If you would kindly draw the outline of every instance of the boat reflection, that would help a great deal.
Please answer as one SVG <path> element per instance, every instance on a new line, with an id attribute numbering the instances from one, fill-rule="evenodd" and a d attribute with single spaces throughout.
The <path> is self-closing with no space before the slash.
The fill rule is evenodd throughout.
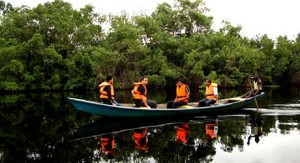
<path id="1" fill-rule="evenodd" d="M 89 142 L 94 140 L 88 138 L 100 138 L 100 144 L 102 154 L 101 158 L 120 160 L 125 160 L 129 158 L 136 159 L 142 159 L 140 161 L 150 161 L 146 159 L 154 159 L 160 162 L 185 162 L 191 159 L 195 162 L 199 161 L 206 162 L 211 162 L 217 151 L 217 147 L 219 152 L 233 152 L 234 147 L 242 151 L 254 141 L 258 143 L 262 134 L 263 120 L 258 116 L 247 114 L 249 115 L 239 115 L 204 117 L 195 117 L 192 119 L 100 119 L 96 122 L 76 129 L 73 135 L 73 141 L 82 140 Z M 126 157 L 123 156 L 126 152 Z"/>

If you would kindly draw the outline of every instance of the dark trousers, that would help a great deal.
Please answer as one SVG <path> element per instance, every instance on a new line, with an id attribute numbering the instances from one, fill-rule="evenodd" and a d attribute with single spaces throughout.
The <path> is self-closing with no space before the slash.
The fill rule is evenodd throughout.
<path id="1" fill-rule="evenodd" d="M 214 104 L 216 101 L 217 100 L 211 99 L 212 100 L 206 99 L 201 99 L 199 102 L 198 107 L 209 106 L 212 104 Z"/>
<path id="2" fill-rule="evenodd" d="M 134 104 L 138 107 L 146 107 L 142 101 L 143 100 L 134 100 Z M 147 100 L 148 105 L 152 108 L 157 108 L 157 103 L 155 101 L 151 100 Z"/>
<path id="3" fill-rule="evenodd" d="M 188 103 L 180 101 L 174 102 L 174 99 L 173 101 L 169 101 L 167 104 L 167 108 L 177 108 L 184 105 L 188 105 L 186 104 Z"/>
<path id="4" fill-rule="evenodd" d="M 105 104 L 112 105 L 114 104 L 112 104 L 110 99 L 107 99 L 101 98 L 101 101 Z"/>

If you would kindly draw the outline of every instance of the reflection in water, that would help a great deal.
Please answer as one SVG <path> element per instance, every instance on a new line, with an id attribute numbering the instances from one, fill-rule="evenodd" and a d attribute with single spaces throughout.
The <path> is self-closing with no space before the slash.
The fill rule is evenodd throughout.
<path id="1" fill-rule="evenodd" d="M 177 128 L 176 141 L 179 143 L 183 143 L 184 145 L 187 141 L 187 135 L 189 132 L 189 128 L 188 124 L 181 124 L 177 126 Z"/>
<path id="2" fill-rule="evenodd" d="M 189 120 L 180 120 L 177 116 L 174 121 L 156 119 L 128 120 L 117 119 L 106 120 L 93 126 L 93 122 L 102 118 L 76 111 L 68 102 L 63 94 L 48 93 L 36 94 L 23 94 L 3 95 L 0 99 L 0 140 L 0 162 L 106 162 L 110 161 L 127 162 L 250 162 L 270 162 L 274 163 L 289 162 L 299 162 L 298 155 L 300 147 L 299 141 L 300 137 L 300 122 L 299 109 L 299 89 L 295 91 L 271 89 L 260 103 L 257 115 L 255 105 L 251 106 L 255 110 L 248 110 L 233 115 L 223 116 L 210 119 L 206 118 L 201 118 Z M 137 128 L 144 130 L 140 132 L 140 141 L 134 141 L 133 136 Z M 73 134 L 82 131 L 82 139 L 73 140 Z M 182 136 L 177 136 L 179 125 L 187 133 Z M 80 130 L 85 124 L 90 124 L 91 130 Z M 86 95 L 77 94 L 87 100 Z M 146 152 L 136 152 L 146 148 Z M 165 97 L 157 96 L 166 102 Z M 94 142 L 102 141 L 100 145 Z M 140 143 L 136 147 L 136 142 Z M 97 152 L 102 154 L 97 156 Z"/>
<path id="3" fill-rule="evenodd" d="M 100 139 L 101 151 L 106 155 L 108 159 L 112 159 L 114 155 L 115 141 L 115 136 L 112 134 L 105 134 L 107 135 L 103 135 Z"/>
<path id="4" fill-rule="evenodd" d="M 208 142 L 213 141 L 211 140 L 217 137 L 218 129 L 218 120 L 216 120 L 211 122 L 210 122 L 206 124 L 206 137 Z"/>
<path id="5" fill-rule="evenodd" d="M 148 131 L 147 133 L 148 129 L 147 128 L 143 128 L 141 129 L 135 129 L 133 135 L 132 134 L 132 138 L 134 141 L 135 145 L 135 149 L 140 150 L 145 153 L 148 153 L 149 149 L 148 144 Z"/>
<path id="6" fill-rule="evenodd" d="M 247 144 L 250 145 L 250 140 L 254 137 L 255 142 L 258 143 L 259 143 L 260 139 L 261 134 L 262 136 L 262 123 L 263 123 L 261 119 L 261 117 L 253 116 L 252 115 L 247 125 L 247 131 L 248 137 Z"/>

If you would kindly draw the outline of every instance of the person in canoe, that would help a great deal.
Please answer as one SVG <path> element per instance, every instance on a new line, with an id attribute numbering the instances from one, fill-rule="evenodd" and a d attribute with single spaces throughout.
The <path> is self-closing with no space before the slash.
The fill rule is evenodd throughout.
<path id="1" fill-rule="evenodd" d="M 251 77 L 248 79 L 252 80 L 253 84 L 252 82 L 252 85 L 249 86 L 251 86 L 251 90 L 244 94 L 242 97 L 248 98 L 256 95 L 261 93 L 262 91 L 262 80 L 260 79 L 258 74 L 257 73 L 253 76 L 255 77 Z M 251 85 L 251 80 L 250 83 Z"/>
<path id="2" fill-rule="evenodd" d="M 99 85 L 100 91 L 100 97 L 101 101 L 105 104 L 111 105 L 115 105 L 119 106 L 120 105 L 114 98 L 114 94 L 113 81 L 113 77 L 111 76 L 107 76 L 106 79 L 107 80 L 103 82 Z"/>
<path id="3" fill-rule="evenodd" d="M 176 85 L 176 98 L 173 100 L 168 102 L 167 104 L 167 108 L 175 108 L 185 105 L 187 105 L 189 98 L 190 94 L 190 90 L 188 86 L 187 85 L 183 83 L 182 79 L 178 79 Z"/>
<path id="4" fill-rule="evenodd" d="M 212 83 L 210 79 L 206 80 L 206 92 L 205 94 L 206 98 L 205 99 L 201 99 L 199 102 L 198 107 L 209 106 L 213 104 L 216 104 L 218 100 L 218 88 L 216 83 Z"/>
<path id="5" fill-rule="evenodd" d="M 152 100 L 148 100 L 146 94 L 147 96 L 147 90 L 148 78 L 144 77 L 141 80 L 141 82 L 134 83 L 134 87 L 132 91 L 131 92 L 133 96 L 135 105 L 138 107 L 156 108 L 157 108 L 157 102 Z"/>

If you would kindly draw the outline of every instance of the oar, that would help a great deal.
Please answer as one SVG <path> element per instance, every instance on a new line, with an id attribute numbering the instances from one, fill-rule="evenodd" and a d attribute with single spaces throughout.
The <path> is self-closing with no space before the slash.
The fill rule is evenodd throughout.
<path id="1" fill-rule="evenodd" d="M 256 95 L 254 95 L 254 100 L 257 108 L 257 112 L 259 108 L 258 105 L 256 98 Z M 248 78 L 248 82 L 250 82 L 250 87 L 253 94 L 254 92 L 254 90 L 253 90 L 250 78 Z"/>

